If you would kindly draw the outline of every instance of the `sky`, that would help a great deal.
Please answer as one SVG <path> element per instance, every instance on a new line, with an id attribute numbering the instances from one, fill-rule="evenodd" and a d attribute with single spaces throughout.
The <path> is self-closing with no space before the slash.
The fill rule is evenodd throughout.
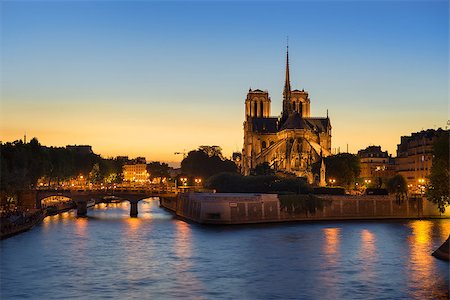
<path id="1" fill-rule="evenodd" d="M 448 119 L 449 19 L 449 2 L 445 0 L 403 1 L 126 1 L 1 1 L 1 79 L 0 138 L 2 142 L 35 137 L 44 145 L 62 146 L 92 144 L 94 152 L 106 157 L 121 155 L 144 156 L 150 161 L 179 162 L 183 157 L 173 153 L 192 150 L 201 145 L 220 145 L 226 157 L 243 148 L 244 101 L 249 88 L 268 90 L 272 101 L 272 115 L 280 114 L 285 70 L 286 39 L 288 35 L 291 83 L 293 89 L 306 89 L 311 97 L 311 116 L 324 117 L 328 109 L 332 127 L 332 148 L 354 153 L 370 145 L 379 145 L 394 156 L 401 137 L 424 129 L 445 127 Z"/>

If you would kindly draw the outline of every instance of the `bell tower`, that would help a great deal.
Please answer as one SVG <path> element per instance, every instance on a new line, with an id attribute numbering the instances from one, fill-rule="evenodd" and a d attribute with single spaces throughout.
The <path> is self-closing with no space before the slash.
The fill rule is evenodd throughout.
<path id="1" fill-rule="evenodd" d="M 255 90 L 249 89 L 245 102 L 245 114 L 247 119 L 248 117 L 255 118 L 267 118 L 270 116 L 270 112 L 271 100 L 267 91 L 263 91 L 258 89 Z"/>

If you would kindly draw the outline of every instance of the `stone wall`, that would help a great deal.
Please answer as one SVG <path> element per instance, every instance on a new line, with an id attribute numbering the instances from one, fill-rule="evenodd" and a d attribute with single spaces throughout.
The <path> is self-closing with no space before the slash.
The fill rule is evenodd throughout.
<path id="1" fill-rule="evenodd" d="M 397 201 L 394 197 L 366 195 L 362 196 L 340 196 L 322 195 L 318 197 L 323 205 L 302 210 L 295 210 L 288 207 L 280 208 L 280 202 L 276 194 L 261 194 L 187 193 L 180 194 L 176 200 L 162 200 L 160 205 L 174 211 L 179 216 L 199 223 L 220 224 L 238 224 L 310 220 L 336 220 L 359 219 L 386 219 L 409 218 L 450 218 L 450 207 L 444 214 L 440 214 L 435 205 L 424 199 Z"/>

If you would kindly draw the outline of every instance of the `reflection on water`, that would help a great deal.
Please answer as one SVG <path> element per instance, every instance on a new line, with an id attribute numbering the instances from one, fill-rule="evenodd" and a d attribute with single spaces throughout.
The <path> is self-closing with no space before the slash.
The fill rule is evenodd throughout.
<path id="1" fill-rule="evenodd" d="M 411 279 L 410 284 L 411 289 L 414 290 L 414 296 L 420 299 L 430 298 L 431 297 L 436 299 L 440 298 L 444 299 L 447 298 L 445 292 L 443 293 L 442 288 L 446 285 L 444 278 L 436 276 L 436 259 L 429 254 L 435 250 L 432 243 L 433 229 L 435 222 L 428 220 L 416 220 L 409 223 L 412 230 L 412 234 L 409 238 L 410 250 L 410 262 L 409 267 Z"/>
<path id="2" fill-rule="evenodd" d="M 340 232 L 340 228 L 324 228 L 323 230 L 325 237 L 324 250 L 328 264 L 336 265 L 337 261 L 339 248 Z"/>
<path id="3" fill-rule="evenodd" d="M 191 237 L 191 231 L 190 226 L 188 223 L 182 222 L 177 222 L 175 223 L 176 227 L 176 231 L 175 238 L 173 246 L 174 246 L 174 251 L 179 258 L 184 259 L 189 258 L 191 255 L 191 246 L 192 248 L 191 242 L 192 244 Z"/>
<path id="4" fill-rule="evenodd" d="M 190 291 L 197 291 L 201 289 L 201 284 L 194 275 L 192 271 L 194 271 L 195 267 L 193 264 L 194 260 L 192 258 L 192 245 L 191 228 L 189 224 L 184 222 L 179 221 L 175 223 L 175 234 L 173 246 L 173 250 L 175 255 L 175 263 L 174 267 L 177 275 L 175 280 L 183 286 L 188 287 L 185 291 L 188 295 Z M 183 292 L 179 295 L 182 296 Z"/>
<path id="5" fill-rule="evenodd" d="M 364 228 L 361 232 L 361 256 L 364 257 L 376 257 L 376 253 L 375 236 L 372 232 Z"/>
<path id="6" fill-rule="evenodd" d="M 132 235 L 136 233 L 139 229 L 140 225 L 142 221 L 143 220 L 141 220 L 137 218 L 127 218 L 125 222 L 126 222 L 127 226 L 127 229 L 126 234 L 128 235 Z"/>
<path id="7" fill-rule="evenodd" d="M 450 231 L 450 220 L 353 222 L 325 222 L 284 224 L 261 226 L 204 227 L 174 219 L 171 214 L 160 208 L 156 200 L 147 199 L 139 202 L 139 218 L 129 218 L 130 202 L 99 204 L 89 210 L 86 218 L 76 218 L 76 211 L 46 218 L 42 224 L 28 232 L 0 242 L 0 257 L 1 299 L 50 299 L 73 298 L 95 299 L 102 298 L 125 299 L 175 299 L 179 298 L 200 299 L 267 299 L 362 299 L 448 299 L 448 263 L 437 260 L 429 254 L 446 239 Z"/>
<path id="8" fill-rule="evenodd" d="M 359 261 L 363 262 L 362 265 L 362 270 L 359 277 L 363 282 L 370 282 L 374 280 L 376 275 L 375 273 L 376 265 L 378 261 L 377 256 L 377 251 L 375 234 L 371 232 L 371 231 L 367 229 L 363 229 L 361 232 L 361 237 L 359 255 Z"/>
<path id="9" fill-rule="evenodd" d="M 83 218 L 76 218 L 74 222 L 75 224 L 75 233 L 78 238 L 86 238 L 87 236 L 87 230 L 88 222 L 87 218 Z"/>

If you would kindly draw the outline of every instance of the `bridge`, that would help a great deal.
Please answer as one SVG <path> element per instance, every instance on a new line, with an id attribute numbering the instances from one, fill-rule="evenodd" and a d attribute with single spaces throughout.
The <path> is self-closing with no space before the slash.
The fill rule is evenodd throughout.
<path id="1" fill-rule="evenodd" d="M 101 203 L 110 202 L 105 199 L 113 197 L 130 202 L 130 217 L 137 217 L 138 213 L 138 202 L 141 200 L 152 197 L 174 197 L 178 194 L 178 190 L 140 189 L 100 189 L 90 190 L 58 189 L 39 189 L 34 191 L 35 193 L 36 205 L 37 209 L 42 207 L 42 200 L 54 196 L 63 196 L 71 199 L 76 203 L 77 209 L 77 216 L 85 216 L 87 213 L 87 204 L 91 199 L 95 199 L 96 203 Z"/>

